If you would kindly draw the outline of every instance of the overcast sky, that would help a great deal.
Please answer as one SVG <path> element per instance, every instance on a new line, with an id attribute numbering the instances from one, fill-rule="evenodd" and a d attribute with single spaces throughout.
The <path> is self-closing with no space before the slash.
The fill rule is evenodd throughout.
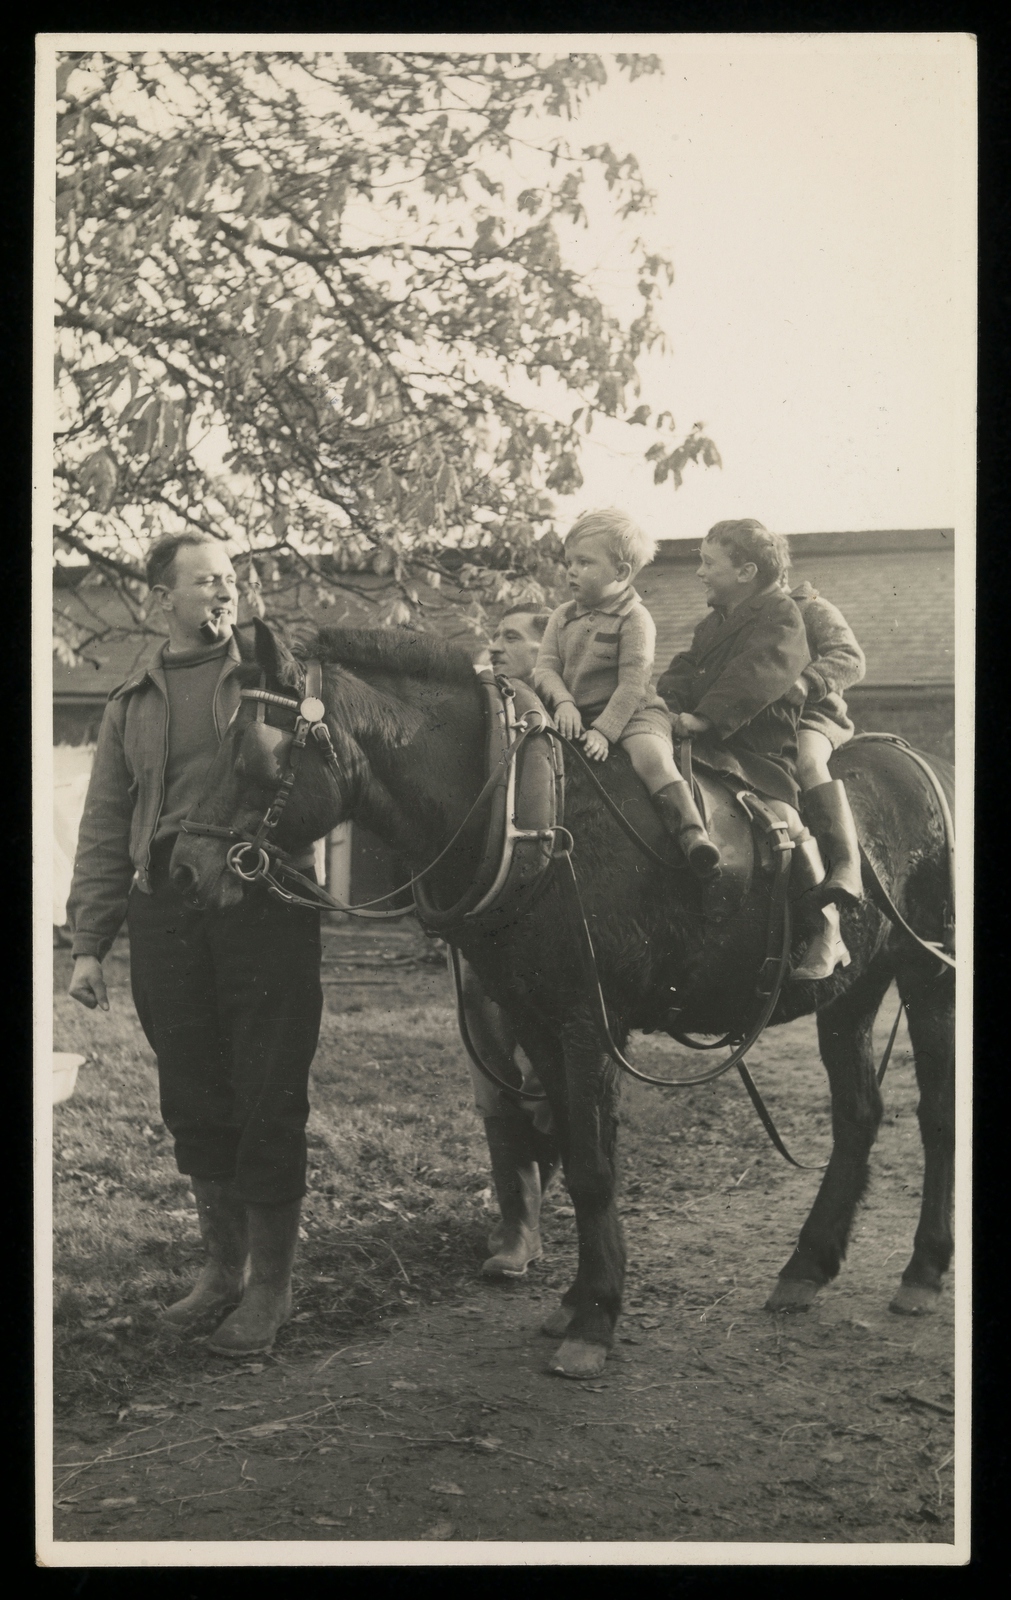
<path id="1" fill-rule="evenodd" d="M 673 258 L 677 278 L 661 309 L 673 354 L 647 362 L 643 399 L 672 410 L 680 427 L 702 419 L 723 453 L 723 471 L 690 468 L 682 488 L 654 487 L 640 452 L 652 441 L 645 431 L 597 424 L 584 453 L 585 486 L 571 506 L 614 501 L 627 507 L 661 537 L 696 537 L 718 518 L 751 514 L 783 532 L 964 525 L 971 510 L 974 313 L 974 56 L 966 35 L 665 37 L 665 76 L 628 83 L 616 74 L 569 132 L 575 143 L 600 138 L 635 152 L 658 198 L 654 218 L 634 225 Z M 628 229 L 595 226 L 585 244 L 617 292 L 622 284 Z"/>

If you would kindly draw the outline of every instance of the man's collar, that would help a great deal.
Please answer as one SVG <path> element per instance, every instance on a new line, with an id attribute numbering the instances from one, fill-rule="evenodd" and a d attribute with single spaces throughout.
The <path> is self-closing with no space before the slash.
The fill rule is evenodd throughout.
<path id="1" fill-rule="evenodd" d="M 224 655 L 236 662 L 249 658 L 247 654 L 243 651 L 242 644 L 237 634 L 237 630 L 233 628 L 228 640 Z M 149 664 L 151 668 L 163 668 L 165 664 L 165 655 L 169 650 L 170 640 L 166 638 L 156 651 Z"/>

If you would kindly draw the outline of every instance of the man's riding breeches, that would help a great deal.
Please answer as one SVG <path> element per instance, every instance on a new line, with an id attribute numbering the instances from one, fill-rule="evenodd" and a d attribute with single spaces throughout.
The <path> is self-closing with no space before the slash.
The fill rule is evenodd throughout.
<path id="1" fill-rule="evenodd" d="M 305 1192 L 308 1073 L 317 1044 L 322 1007 L 319 912 L 283 905 L 259 888 L 248 891 L 241 905 L 219 912 L 189 910 L 168 880 L 166 851 L 160 849 L 152 873 L 152 895 L 132 889 L 128 911 L 133 996 L 141 1024 L 158 1061 L 162 1117 L 173 1136 L 178 1170 L 194 1177 L 234 1180 L 237 1197 L 248 1203 L 281 1203 L 300 1198 Z"/>

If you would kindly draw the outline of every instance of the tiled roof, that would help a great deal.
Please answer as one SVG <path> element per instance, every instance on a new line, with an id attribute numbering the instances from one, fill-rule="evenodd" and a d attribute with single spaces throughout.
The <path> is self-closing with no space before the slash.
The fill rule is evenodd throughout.
<path id="1" fill-rule="evenodd" d="M 843 612 L 863 647 L 867 660 L 866 686 L 948 684 L 954 681 L 954 541 L 951 530 L 902 530 L 877 533 L 803 534 L 790 536 L 793 586 L 807 580 Z M 635 585 L 658 625 L 656 663 L 658 674 L 675 653 L 688 647 L 695 626 L 706 612 L 700 584 L 694 576 L 698 547 L 691 541 L 664 542 L 654 563 L 637 577 Z"/>
<path id="2" fill-rule="evenodd" d="M 953 679 L 954 596 L 952 531 L 943 529 L 797 534 L 790 537 L 793 583 L 808 580 L 843 611 L 868 657 L 866 686 L 952 683 Z M 694 541 L 664 541 L 654 563 L 636 578 L 636 586 L 655 618 L 658 634 L 655 670 L 660 673 L 675 653 L 686 648 L 705 609 L 695 571 L 698 547 Z M 54 694 L 62 700 L 103 699 L 158 647 L 156 640 L 114 635 L 88 648 L 89 661 L 73 669 L 54 659 Z M 335 606 L 323 608 L 299 596 L 303 609 L 318 625 L 377 626 L 378 613 L 367 597 L 374 588 L 378 599 L 389 599 L 388 584 L 371 574 L 354 574 L 350 581 L 361 597 L 344 590 Z M 55 603 L 84 628 L 101 621 L 125 632 L 132 625 L 124 604 L 108 588 L 56 589 Z M 427 624 L 445 637 L 472 651 L 477 641 L 450 603 L 447 587 L 423 593 Z M 284 616 L 294 596 L 277 592 L 264 590 L 268 614 Z"/>

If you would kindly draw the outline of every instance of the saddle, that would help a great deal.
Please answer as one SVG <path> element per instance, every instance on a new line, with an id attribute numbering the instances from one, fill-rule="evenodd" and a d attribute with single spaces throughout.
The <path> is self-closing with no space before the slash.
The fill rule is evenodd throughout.
<path id="1" fill-rule="evenodd" d="M 703 914 L 707 920 L 717 922 L 732 916 L 741 906 L 757 871 L 772 872 L 777 848 L 781 848 L 785 824 L 780 805 L 760 797 L 737 780 L 696 763 L 692 771 L 693 794 L 708 831 L 721 853 L 721 875 L 716 881 L 703 886 Z M 791 851 L 791 890 L 795 894 L 810 886 L 806 876 L 807 863 L 798 851 Z"/>

